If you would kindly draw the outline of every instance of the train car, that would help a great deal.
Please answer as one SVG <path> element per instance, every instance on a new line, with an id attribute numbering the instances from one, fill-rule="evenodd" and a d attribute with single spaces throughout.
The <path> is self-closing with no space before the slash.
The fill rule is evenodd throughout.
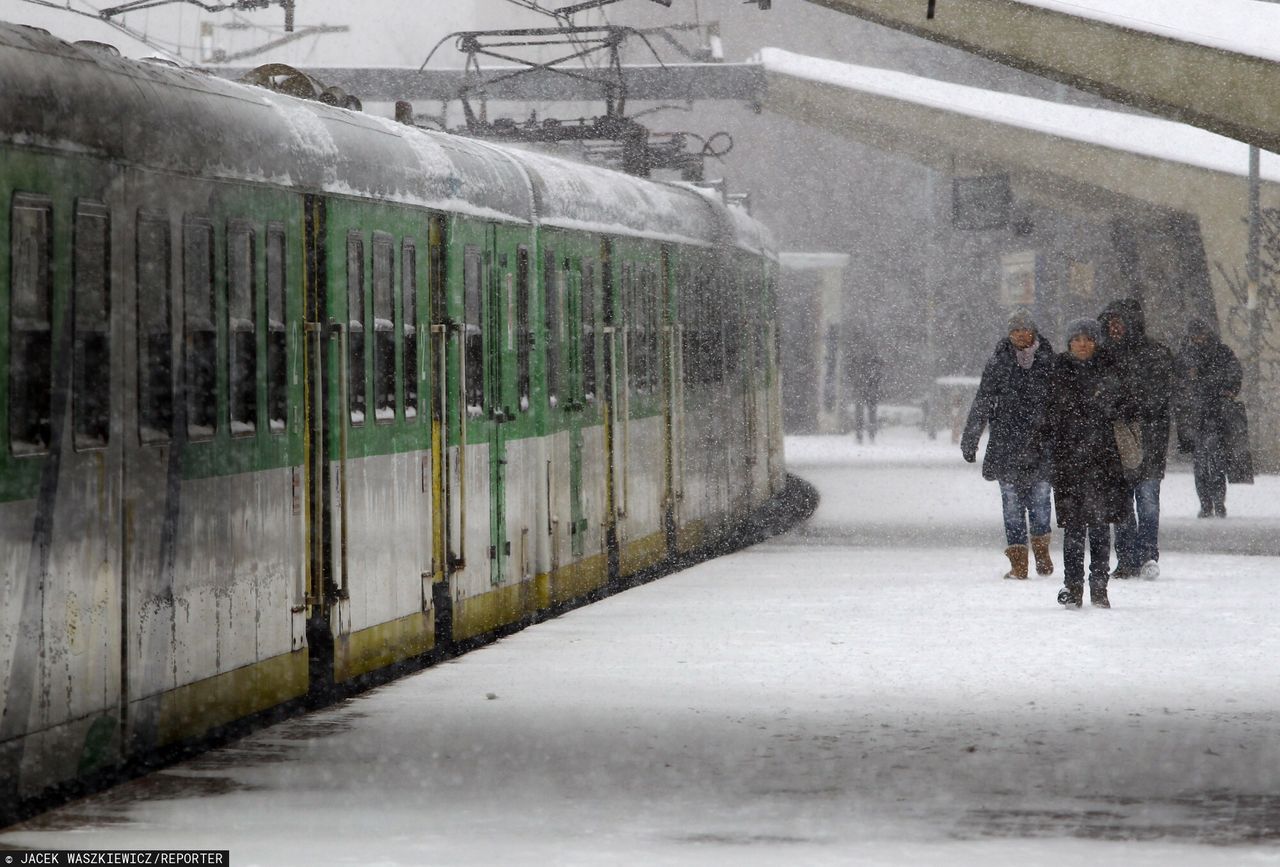
<path id="1" fill-rule="evenodd" d="M 783 488 L 775 291 L 778 261 L 765 229 L 707 192 L 443 134 L 166 65 L 128 61 L 24 27 L 0 24 L 0 411 L 0 764 L 4 809 L 221 727 L 447 647 L 499 632 L 717 543 Z"/>

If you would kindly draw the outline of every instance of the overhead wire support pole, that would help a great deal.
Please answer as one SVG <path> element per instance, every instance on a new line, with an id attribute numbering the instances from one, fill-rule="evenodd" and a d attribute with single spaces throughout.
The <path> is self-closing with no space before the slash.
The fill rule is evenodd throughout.
<path id="1" fill-rule="evenodd" d="M 1246 305 L 1249 327 L 1250 375 L 1247 394 L 1250 403 L 1257 403 L 1261 373 L 1261 276 L 1261 255 L 1260 160 L 1260 149 L 1252 144 L 1249 149 L 1248 224 L 1248 244 L 1246 262 Z"/>

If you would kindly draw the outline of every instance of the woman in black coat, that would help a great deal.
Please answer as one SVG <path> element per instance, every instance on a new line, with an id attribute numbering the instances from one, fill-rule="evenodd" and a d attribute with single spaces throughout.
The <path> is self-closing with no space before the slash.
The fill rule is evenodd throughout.
<path id="1" fill-rule="evenodd" d="M 1008 337 L 1000 341 L 983 371 L 960 444 L 963 459 L 974 463 L 981 435 L 988 427 L 990 432 L 982 465 L 983 478 L 999 482 L 1010 571 L 1004 577 L 1022 579 L 1028 578 L 1028 542 L 1034 557 L 1038 574 L 1050 575 L 1054 569 L 1050 553 L 1050 493 L 1048 463 L 1043 444 L 1036 435 L 1044 423 L 1049 390 L 1049 379 L 1054 357 L 1050 343 L 1041 336 L 1028 310 L 1015 310 L 1008 320 Z"/>
<path id="2" fill-rule="evenodd" d="M 1110 607 L 1107 592 L 1110 552 L 1110 524 L 1124 522 L 1131 510 L 1131 486 L 1124 476 L 1113 427 L 1117 406 L 1123 402 L 1117 381 L 1105 377 L 1095 354 L 1100 337 L 1099 324 L 1091 318 L 1073 321 L 1067 331 L 1068 351 L 1056 356 L 1052 370 L 1049 408 L 1044 429 L 1052 459 L 1052 480 L 1058 525 L 1064 529 L 1063 551 L 1065 586 L 1059 595 L 1059 603 L 1078 608 L 1083 599 L 1084 553 L 1087 539 L 1089 551 L 1089 576 L 1091 603 L 1098 607 Z"/>

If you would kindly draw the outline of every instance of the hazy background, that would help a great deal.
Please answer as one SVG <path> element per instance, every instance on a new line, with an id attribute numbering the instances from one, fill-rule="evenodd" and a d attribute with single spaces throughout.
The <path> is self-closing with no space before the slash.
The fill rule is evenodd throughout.
<path id="1" fill-rule="evenodd" d="M 722 161 L 708 161 L 707 177 L 724 176 L 731 190 L 751 193 L 754 213 L 773 229 L 782 250 L 847 252 L 847 326 L 868 335 L 884 358 L 886 400 L 916 401 L 936 375 L 976 374 L 1003 330 L 1005 311 L 999 302 L 1000 254 L 1034 249 L 1041 255 L 1043 326 L 1051 336 L 1062 320 L 1078 312 L 1053 295 L 1071 261 L 1093 262 L 1098 272 L 1098 298 L 1083 303 L 1088 309 L 1125 290 L 1124 253 L 1116 248 L 1125 227 L 1016 202 L 1009 229 L 960 231 L 951 227 L 951 178 L 899 157 L 730 102 L 709 102 L 647 114 L 643 120 L 655 131 L 687 130 L 705 137 L 722 130 L 733 136 L 734 148 Z M 670 9 L 646 0 L 624 0 L 604 9 L 578 14 L 577 25 L 609 23 L 648 27 L 698 23 L 702 29 L 675 34 L 690 49 L 718 32 L 726 61 L 745 61 L 763 46 L 1044 98 L 1094 104 L 1102 101 L 954 50 L 797 0 L 776 0 L 768 12 L 736 0 L 674 0 Z M 504 0 L 453 3 L 406 0 L 298 0 L 296 30 L 317 25 L 346 26 L 346 32 L 306 36 L 258 55 L 232 60 L 237 67 L 277 61 L 300 66 L 419 66 L 444 35 L 461 30 L 551 26 L 553 20 Z M 151 45 L 90 17 L 19 0 L 0 0 L 0 18 L 43 26 L 62 38 L 108 40 L 133 57 L 168 52 L 198 65 L 209 61 L 212 48 L 232 56 L 283 37 L 283 10 L 211 13 L 184 3 L 128 14 L 117 20 Z M 544 105 L 492 106 L 491 114 L 579 117 L 603 112 L 603 105 Z M 463 58 L 448 40 L 432 58 L 431 66 L 460 66 Z M 638 40 L 627 45 L 626 62 L 653 62 L 651 51 Z M 931 313 L 937 325 L 934 347 L 925 346 L 925 319 Z M 680 62 L 678 54 L 654 39 L 666 61 Z M 103 6 L 74 1 L 71 9 L 86 12 Z M 392 106 L 371 104 L 365 109 L 390 115 Z M 418 105 L 418 112 L 439 113 L 440 105 Z M 563 6 L 568 0 L 544 0 L 546 5 Z M 455 103 L 450 122 L 461 120 Z M 633 112 L 652 107 L 632 102 Z"/>

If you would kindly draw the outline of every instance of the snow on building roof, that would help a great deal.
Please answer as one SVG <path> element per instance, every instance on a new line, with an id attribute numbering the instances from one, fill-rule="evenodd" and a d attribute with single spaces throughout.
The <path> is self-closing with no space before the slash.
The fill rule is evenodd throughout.
<path id="1" fill-rule="evenodd" d="M 1253 0 L 1093 0 L 1016 0 L 1019 4 L 1102 22 L 1128 29 L 1280 62 L 1280 5 Z"/>
<path id="2" fill-rule="evenodd" d="M 795 270 L 803 270 L 846 267 L 850 259 L 848 254 L 825 252 L 783 252 L 778 255 L 783 268 Z"/>
<path id="3" fill-rule="evenodd" d="M 1248 146 L 1238 141 L 1180 123 L 1138 115 L 1064 104 L 946 82 L 899 72 L 803 56 L 775 48 L 763 48 L 758 55 L 768 74 L 780 74 L 865 92 L 1102 147 L 1239 176 L 1248 174 Z M 1280 183 L 1280 156 L 1266 152 L 1262 153 L 1261 174 L 1264 179 Z"/>

